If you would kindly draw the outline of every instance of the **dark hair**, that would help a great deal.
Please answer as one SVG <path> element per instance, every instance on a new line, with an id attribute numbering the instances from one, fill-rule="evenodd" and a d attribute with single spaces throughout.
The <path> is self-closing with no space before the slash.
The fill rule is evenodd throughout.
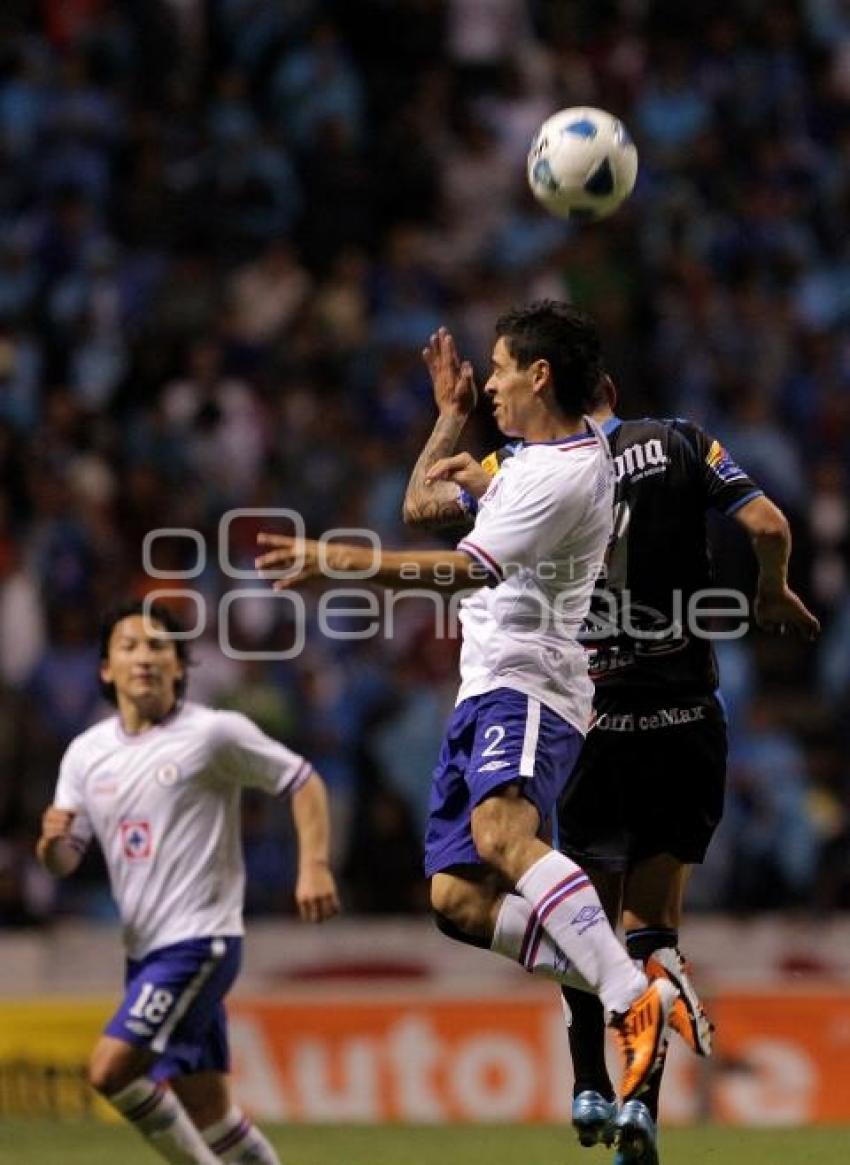
<path id="1" fill-rule="evenodd" d="M 552 300 L 542 300 L 504 314 L 496 322 L 496 336 L 504 338 L 509 352 L 519 368 L 526 369 L 537 359 L 548 361 L 551 372 L 556 403 L 561 410 L 570 417 L 578 417 L 590 410 L 604 370 L 599 335 L 594 321 L 583 312 L 569 304 Z"/>
<path id="2" fill-rule="evenodd" d="M 605 407 L 615 410 L 618 402 L 618 396 L 616 387 L 610 376 L 604 370 L 593 393 L 590 403 L 592 412 Z"/>
<path id="3" fill-rule="evenodd" d="M 110 640 L 115 626 L 124 619 L 136 615 L 146 616 L 152 623 L 156 623 L 167 633 L 173 634 L 183 632 L 183 627 L 179 620 L 169 608 L 156 602 L 148 604 L 141 600 L 125 600 L 108 611 L 101 623 L 99 637 L 99 657 L 101 664 L 108 661 Z M 187 668 L 191 663 L 186 639 L 178 638 L 172 639 L 177 657 L 184 666 L 184 674 L 175 681 L 174 690 L 175 699 L 179 700 L 184 697 L 188 683 Z M 101 679 L 100 684 L 101 694 L 113 705 L 118 704 L 114 685 Z"/>

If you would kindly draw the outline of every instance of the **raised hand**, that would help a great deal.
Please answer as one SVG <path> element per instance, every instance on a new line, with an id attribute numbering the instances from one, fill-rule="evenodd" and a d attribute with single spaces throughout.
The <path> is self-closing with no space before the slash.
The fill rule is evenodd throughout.
<path id="1" fill-rule="evenodd" d="M 431 377 L 436 406 L 440 414 L 465 418 L 474 410 L 477 400 L 477 393 L 471 364 L 467 360 L 461 363 L 452 334 L 442 326 L 436 333 L 432 334 L 427 345 L 422 351 L 422 356 Z"/>

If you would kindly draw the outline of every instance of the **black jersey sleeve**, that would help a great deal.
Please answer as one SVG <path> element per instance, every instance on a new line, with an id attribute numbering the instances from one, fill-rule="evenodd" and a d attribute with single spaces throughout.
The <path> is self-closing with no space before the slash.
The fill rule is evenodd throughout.
<path id="1" fill-rule="evenodd" d="M 692 422 L 677 420 L 674 425 L 688 443 L 695 459 L 695 472 L 703 496 L 706 509 L 711 508 L 730 515 L 751 500 L 763 494 L 762 490 L 736 462 L 722 444 Z"/>

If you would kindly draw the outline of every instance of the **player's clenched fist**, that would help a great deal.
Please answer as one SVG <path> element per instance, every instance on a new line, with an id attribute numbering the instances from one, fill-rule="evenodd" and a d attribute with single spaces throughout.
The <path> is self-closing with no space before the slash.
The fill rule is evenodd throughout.
<path id="1" fill-rule="evenodd" d="M 70 873 L 78 864 L 85 848 L 84 844 L 74 841 L 71 831 L 76 813 L 50 805 L 42 815 L 41 835 L 37 843 L 36 852 L 39 859 L 53 876 L 63 877 Z"/>
<path id="2" fill-rule="evenodd" d="M 73 821 L 76 814 L 72 811 L 64 810 L 51 805 L 45 811 L 42 817 L 42 836 L 45 841 L 51 841 L 69 837 Z"/>
<path id="3" fill-rule="evenodd" d="M 295 891 L 295 897 L 300 917 L 305 921 L 314 922 L 321 922 L 330 918 L 339 913 L 340 903 L 334 877 L 326 863 L 313 863 L 300 868 Z"/>

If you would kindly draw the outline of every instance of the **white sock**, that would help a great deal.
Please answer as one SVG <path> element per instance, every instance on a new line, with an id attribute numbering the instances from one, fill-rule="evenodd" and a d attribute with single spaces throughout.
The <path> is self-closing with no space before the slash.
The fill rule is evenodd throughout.
<path id="1" fill-rule="evenodd" d="M 158 1154 L 173 1165 L 220 1165 L 174 1093 L 146 1077 L 139 1077 L 120 1091 L 109 1096 L 108 1101 L 128 1122 L 132 1124 Z"/>
<path id="2" fill-rule="evenodd" d="M 530 867 L 518 882 L 516 888 L 530 905 L 534 922 L 526 938 L 521 960 L 527 965 L 532 959 L 544 933 L 559 947 L 600 998 L 608 1013 L 623 1013 L 647 987 L 647 977 L 636 968 L 611 928 L 599 899 L 589 879 L 582 869 L 563 854 L 551 851 Z"/>
<path id="3" fill-rule="evenodd" d="M 545 931 L 540 932 L 540 940 L 532 945 L 530 941 L 532 931 L 536 929 L 536 921 L 529 903 L 519 894 L 509 893 L 504 895 L 495 926 L 490 949 L 522 965 L 529 973 L 593 993 L 593 988 L 587 983 Z"/>
<path id="4" fill-rule="evenodd" d="M 225 1118 L 215 1124 L 204 1129 L 202 1134 L 205 1141 L 216 1155 L 216 1159 L 232 1165 L 280 1165 L 279 1159 L 272 1145 L 260 1131 L 244 1114 L 239 1108 L 234 1106 Z"/>

